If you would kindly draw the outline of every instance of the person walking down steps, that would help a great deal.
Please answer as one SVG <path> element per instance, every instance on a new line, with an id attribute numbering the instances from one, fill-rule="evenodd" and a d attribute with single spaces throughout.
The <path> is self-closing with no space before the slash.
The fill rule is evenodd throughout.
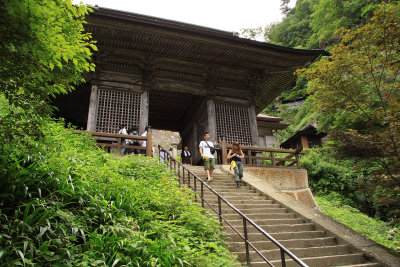
<path id="1" fill-rule="evenodd" d="M 204 168 L 206 172 L 207 176 L 207 181 L 212 181 L 212 176 L 211 178 L 212 173 L 215 168 L 215 161 L 214 156 L 215 150 L 214 145 L 210 140 L 210 135 L 207 131 L 204 135 L 204 141 L 200 141 L 199 148 L 200 154 L 204 161 Z"/>
<path id="2" fill-rule="evenodd" d="M 232 148 L 229 152 L 227 157 L 229 161 L 230 159 L 231 161 L 231 168 L 232 166 L 234 170 L 235 180 L 238 188 L 241 186 L 241 180 L 243 177 L 244 168 L 243 170 L 243 164 L 241 160 L 244 156 L 243 151 L 241 150 L 239 142 L 235 141 L 232 146 Z"/>

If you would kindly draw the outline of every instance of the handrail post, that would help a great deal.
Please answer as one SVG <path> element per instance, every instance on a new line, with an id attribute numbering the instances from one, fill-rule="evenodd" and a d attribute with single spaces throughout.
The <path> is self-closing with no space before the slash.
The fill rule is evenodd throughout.
<path id="1" fill-rule="evenodd" d="M 197 202 L 197 186 L 196 179 L 197 181 L 196 177 L 193 177 L 194 181 L 194 185 L 195 197 L 195 202 Z"/>
<path id="2" fill-rule="evenodd" d="M 161 163 L 161 153 L 160 155 L 161 149 L 159 144 L 158 146 L 158 153 L 159 163 Z"/>
<path id="3" fill-rule="evenodd" d="M 188 187 L 190 190 L 190 173 L 188 170 Z"/>
<path id="4" fill-rule="evenodd" d="M 202 206 L 204 209 L 204 185 L 205 184 L 201 183 L 201 192 Z"/>
<path id="5" fill-rule="evenodd" d="M 275 152 L 270 151 L 272 152 L 270 152 L 271 158 L 271 162 L 273 167 L 274 166 L 275 168 L 276 164 L 275 157 Z"/>
<path id="6" fill-rule="evenodd" d="M 285 254 L 284 250 L 281 248 L 280 247 L 281 261 L 282 267 L 286 267 Z"/>
<path id="7" fill-rule="evenodd" d="M 182 182 L 185 187 L 185 170 L 186 169 L 182 168 Z"/>
<path id="8" fill-rule="evenodd" d="M 148 126 L 147 134 L 146 137 L 147 137 L 146 144 L 146 156 L 148 156 L 148 157 L 152 156 L 152 131 L 150 126 Z"/>
<path id="9" fill-rule="evenodd" d="M 246 254 L 247 265 L 250 266 L 250 259 L 249 250 L 248 239 L 247 226 L 247 222 L 245 217 L 243 217 L 244 236 L 244 238 Z"/>
<path id="10" fill-rule="evenodd" d="M 178 173 L 179 181 L 178 179 L 179 183 L 180 188 L 182 186 L 181 181 L 181 167 L 182 166 L 178 165 Z"/>
<path id="11" fill-rule="evenodd" d="M 220 224 L 222 227 L 222 216 L 221 218 L 222 214 L 222 212 L 221 199 L 219 195 L 218 198 L 218 203 L 219 217 Z"/>
<path id="12" fill-rule="evenodd" d="M 225 140 L 222 140 L 221 143 L 222 160 L 222 164 L 225 165 L 229 164 L 228 163 L 227 158 L 227 144 Z"/>

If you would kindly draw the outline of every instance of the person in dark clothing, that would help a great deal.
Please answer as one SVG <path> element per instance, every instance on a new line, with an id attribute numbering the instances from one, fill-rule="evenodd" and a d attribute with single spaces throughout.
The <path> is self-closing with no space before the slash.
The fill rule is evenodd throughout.
<path id="1" fill-rule="evenodd" d="M 184 150 L 183 150 L 181 155 L 182 163 L 184 164 L 188 164 L 192 165 L 192 155 L 189 150 L 188 147 L 189 146 L 184 146 Z"/>

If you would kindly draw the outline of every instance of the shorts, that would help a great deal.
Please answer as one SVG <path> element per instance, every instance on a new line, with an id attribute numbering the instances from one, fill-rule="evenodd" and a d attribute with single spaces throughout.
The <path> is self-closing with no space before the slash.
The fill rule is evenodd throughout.
<path id="1" fill-rule="evenodd" d="M 204 159 L 204 168 L 207 169 L 215 169 L 215 159 L 213 158 L 206 158 L 208 159 Z"/>

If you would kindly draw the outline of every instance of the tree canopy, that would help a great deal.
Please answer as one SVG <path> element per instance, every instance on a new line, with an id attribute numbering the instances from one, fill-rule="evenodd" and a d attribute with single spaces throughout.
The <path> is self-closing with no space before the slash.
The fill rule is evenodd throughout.
<path id="1" fill-rule="evenodd" d="M 37 113 L 49 112 L 47 102 L 50 96 L 71 91 L 75 85 L 83 81 L 82 75 L 83 71 L 94 71 L 94 64 L 89 62 L 93 51 L 97 49 L 89 33 L 85 33 L 83 27 L 84 17 L 90 10 L 85 5 L 73 6 L 70 0 L 0 0 L 0 86 L 11 104 L 28 108 L 33 107 Z"/>
<path id="2" fill-rule="evenodd" d="M 371 20 L 364 26 L 354 30 L 340 28 L 335 33 L 341 41 L 330 50 L 331 56 L 313 64 L 310 68 L 297 71 L 301 76 L 308 80 L 309 92 L 312 96 L 314 108 L 321 113 L 320 120 L 323 129 L 331 133 L 332 138 L 337 141 L 337 148 L 345 155 L 369 159 L 376 167 L 372 171 L 372 175 L 363 182 L 374 192 L 377 202 L 386 207 L 390 211 L 389 215 L 397 219 L 400 215 L 400 86 L 399 74 L 400 70 L 400 9 L 398 5 L 382 3 L 376 10 Z"/>

